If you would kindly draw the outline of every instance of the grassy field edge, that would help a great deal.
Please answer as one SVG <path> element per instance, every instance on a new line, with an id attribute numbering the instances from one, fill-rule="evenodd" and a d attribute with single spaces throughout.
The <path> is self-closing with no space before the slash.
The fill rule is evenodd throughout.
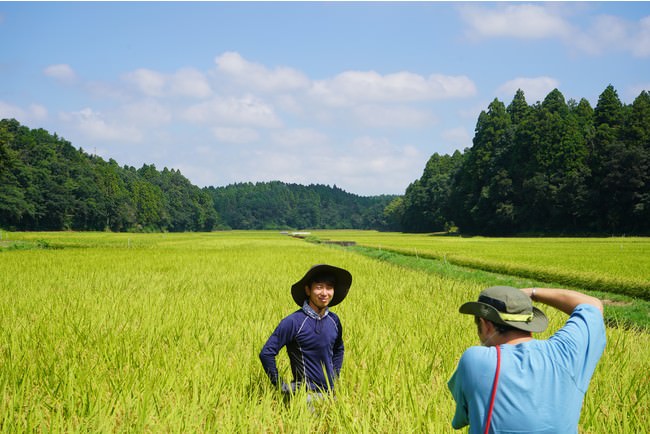
<path id="1" fill-rule="evenodd" d="M 637 282 L 629 282 L 622 279 L 590 279 L 579 276 L 553 272 L 543 269 L 532 269 L 525 266 L 514 266 L 510 264 L 503 264 L 467 258 L 440 257 L 429 253 L 391 247 L 382 247 L 382 250 L 390 251 L 397 254 L 447 262 L 454 265 L 496 273 L 510 275 L 547 282 L 557 282 L 564 286 L 578 287 L 586 290 L 620 294 L 645 300 L 650 302 L 650 285 Z M 369 246 L 362 247 L 373 248 Z"/>
<path id="2" fill-rule="evenodd" d="M 563 281 L 536 279 L 526 275 L 506 274 L 452 263 L 452 262 L 422 255 L 417 255 L 384 248 L 380 249 L 366 246 L 358 246 L 340 247 L 332 244 L 332 248 L 344 248 L 374 259 L 391 263 L 399 266 L 455 278 L 466 279 L 482 283 L 487 286 L 498 285 L 505 285 L 519 287 L 543 286 L 548 287 L 562 287 L 582 291 L 601 299 L 605 305 L 605 320 L 609 326 L 638 329 L 646 333 L 650 332 L 650 301 L 618 293 L 582 287 L 574 284 L 568 285 Z"/>

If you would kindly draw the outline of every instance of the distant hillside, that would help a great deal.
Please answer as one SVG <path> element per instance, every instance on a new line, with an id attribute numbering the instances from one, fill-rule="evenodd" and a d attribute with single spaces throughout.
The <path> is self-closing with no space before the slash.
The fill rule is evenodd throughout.
<path id="1" fill-rule="evenodd" d="M 390 228 L 384 216 L 384 209 L 396 196 L 384 196 L 364 197 L 345 192 L 336 186 L 314 185 L 306 186 L 275 181 L 263 183 L 241 183 L 217 188 L 211 187 L 207 189 L 224 224 L 233 229 L 251 229 L 322 228 L 335 229 L 344 228 L 381 230 Z"/>
<path id="2" fill-rule="evenodd" d="M 8 229 L 23 230 L 49 230 L 176 231 L 203 231 L 213 229 L 219 222 L 210 195 L 190 183 L 179 171 L 166 169 L 159 171 L 152 165 L 144 165 L 139 170 L 129 166 L 120 167 L 112 158 L 108 161 L 76 149 L 68 142 L 42 129 L 30 129 L 13 120 L 0 120 L 0 226 Z"/>
<path id="3" fill-rule="evenodd" d="M 148 231 L 207 231 L 218 229 L 373 228 L 384 229 L 383 211 L 392 196 L 362 197 L 347 193 L 338 188 L 319 185 L 303 186 L 276 182 L 201 188 L 194 185 L 177 170 L 165 168 L 159 172 L 154 165 L 144 165 L 140 168 L 120 166 L 112 158 L 108 161 L 75 148 L 67 141 L 42 129 L 31 129 L 12 119 L 0 120 L 0 227 L 11 230 Z"/>

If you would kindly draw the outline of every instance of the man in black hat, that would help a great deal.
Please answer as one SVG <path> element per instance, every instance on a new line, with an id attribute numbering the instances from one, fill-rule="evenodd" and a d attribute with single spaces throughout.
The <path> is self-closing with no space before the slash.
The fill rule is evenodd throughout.
<path id="1" fill-rule="evenodd" d="M 602 303 L 598 299 L 576 291 L 562 289 L 536 288 L 519 289 L 503 286 L 494 286 L 482 291 L 477 302 L 464 303 L 459 309 L 461 313 L 473 315 L 482 346 L 471 347 L 464 352 L 453 375 L 447 384 L 457 404 L 452 423 L 453 428 L 458 429 L 469 425 L 469 433 L 483 433 L 491 426 L 494 432 L 576 433 L 584 396 L 595 368 L 603 352 L 606 340 Z M 534 340 L 531 332 L 543 332 L 549 323 L 544 313 L 532 305 L 532 301 L 540 302 L 570 315 L 564 326 L 547 340 Z"/>
<path id="2" fill-rule="evenodd" d="M 265 371 L 274 385 L 280 386 L 285 393 L 293 393 L 299 387 L 305 386 L 309 391 L 321 392 L 333 390 L 334 382 L 341 370 L 344 352 L 341 323 L 337 315 L 330 311 L 329 307 L 337 305 L 346 297 L 352 282 L 352 275 L 346 270 L 326 264 L 320 264 L 312 267 L 291 289 L 293 299 L 300 308 L 282 320 L 261 350 L 259 356 Z M 279 377 L 275 359 L 282 347 L 286 347 L 290 362 L 293 379 L 290 385 L 284 383 Z"/>

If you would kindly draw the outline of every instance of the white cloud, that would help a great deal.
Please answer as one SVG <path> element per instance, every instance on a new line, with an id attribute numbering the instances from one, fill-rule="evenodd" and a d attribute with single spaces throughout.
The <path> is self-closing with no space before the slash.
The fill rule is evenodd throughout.
<path id="1" fill-rule="evenodd" d="M 458 116 L 462 119 L 473 120 L 473 121 L 477 120 L 480 113 L 488 107 L 490 103 L 493 98 L 489 100 L 484 100 L 478 101 L 474 103 L 470 106 L 464 107 L 458 110 Z M 511 95 L 514 96 L 514 93 Z"/>
<path id="2" fill-rule="evenodd" d="M 65 64 L 57 64 L 55 65 L 51 65 L 45 68 L 42 72 L 47 76 L 53 78 L 63 83 L 71 83 L 75 81 L 77 77 L 75 72 L 69 65 Z"/>
<path id="3" fill-rule="evenodd" d="M 421 173 L 424 156 L 413 146 L 398 146 L 383 138 L 364 136 L 346 143 L 339 148 L 325 144 L 317 147 L 306 145 L 297 150 L 290 151 L 274 148 L 262 148 L 246 154 L 240 160 L 245 164 L 244 169 L 240 166 L 236 172 L 234 167 L 230 176 L 234 182 L 279 180 L 287 183 L 336 185 L 346 191 L 364 195 L 383 194 L 402 194 L 414 176 Z"/>
<path id="4" fill-rule="evenodd" d="M 467 147 L 471 147 L 473 137 L 464 127 L 459 127 L 446 130 L 442 132 L 441 137 L 456 148 L 460 147 L 464 148 Z"/>
<path id="5" fill-rule="evenodd" d="M 91 108 L 85 108 L 77 112 L 61 113 L 60 116 L 61 121 L 69 124 L 87 139 L 101 141 L 99 142 L 118 141 L 129 143 L 136 143 L 141 141 L 143 137 L 142 133 L 137 129 L 131 126 L 120 123 L 110 123 L 106 121 L 101 113 L 93 111 Z"/>
<path id="6" fill-rule="evenodd" d="M 625 21 L 619 17 L 607 15 L 602 15 L 597 17 L 596 16 L 594 27 L 596 31 L 595 32 L 598 36 L 600 40 L 609 45 L 615 45 L 624 42 L 627 37 L 628 30 Z"/>
<path id="7" fill-rule="evenodd" d="M 226 52 L 216 58 L 217 70 L 238 82 L 250 88 L 267 92 L 283 92 L 306 88 L 310 85 L 310 80 L 302 73 L 294 69 L 286 67 L 278 67 L 272 70 L 263 65 L 247 61 L 239 53 L 233 52 Z"/>
<path id="8" fill-rule="evenodd" d="M 310 91 L 312 97 L 326 104 L 336 106 L 369 102 L 406 102 L 430 100 L 449 98 L 461 98 L 476 95 L 476 88 L 473 82 L 466 76 L 449 76 L 434 74 L 427 77 L 407 72 L 401 72 L 385 75 L 381 75 L 373 71 L 346 71 L 329 80 L 316 81 Z"/>
<path id="9" fill-rule="evenodd" d="M 475 95 L 477 91 L 473 82 L 467 76 L 451 76 L 439 74 L 433 74 L 427 77 L 404 71 L 385 75 L 381 75 L 373 71 L 346 71 L 329 79 L 313 81 L 301 72 L 292 68 L 282 67 L 271 69 L 264 65 L 247 61 L 237 52 L 226 52 L 216 58 L 217 71 L 233 80 L 244 92 L 254 92 L 259 91 L 273 93 L 280 106 L 292 113 L 302 114 L 305 110 L 302 104 L 304 96 L 310 96 L 312 102 L 328 106 L 356 105 L 366 103 L 392 103 L 433 100 L 448 98 L 461 98 Z M 228 91 L 233 92 L 232 86 Z"/>
<path id="10" fill-rule="evenodd" d="M 46 107 L 38 104 L 31 104 L 28 108 L 24 109 L 15 105 L 10 104 L 0 100 L 0 119 L 10 119 L 12 118 L 17 120 L 23 124 L 28 124 L 35 121 L 40 121 L 46 119 L 48 115 L 48 111 Z"/>
<path id="11" fill-rule="evenodd" d="M 207 166 L 201 162 L 194 163 L 190 162 L 179 162 L 174 165 L 174 168 L 180 170 L 185 177 L 191 180 L 193 184 L 200 187 L 213 186 L 218 186 L 215 183 L 215 172 L 213 166 Z M 198 151 L 199 155 L 202 152 Z"/>
<path id="12" fill-rule="evenodd" d="M 582 27 L 569 21 L 568 13 L 573 13 L 571 9 L 552 2 L 543 4 L 516 4 L 500 5 L 495 8 L 471 4 L 459 8 L 461 18 L 466 25 L 466 32 L 470 38 L 475 39 L 499 37 L 507 37 L 525 39 L 558 39 L 570 48 L 574 48 L 591 55 L 598 55 L 608 51 L 619 51 L 628 52 L 637 57 L 643 58 L 650 56 L 650 16 L 643 17 L 637 22 L 632 22 L 613 15 L 598 15 L 587 18 L 588 24 Z"/>
<path id="13" fill-rule="evenodd" d="M 139 101 L 125 105 L 122 109 L 125 120 L 132 124 L 151 126 L 160 126 L 169 123 L 172 119 L 172 114 L 170 109 L 166 106 L 154 100 L 147 99 L 149 100 Z"/>
<path id="14" fill-rule="evenodd" d="M 323 181 L 317 177 L 313 177 L 308 175 L 312 170 L 310 163 L 305 161 L 305 156 L 298 153 L 282 152 L 278 150 L 270 149 L 264 149 L 256 152 L 246 158 L 244 166 L 236 169 L 231 168 L 233 178 L 240 180 L 237 182 L 252 181 L 250 182 L 263 181 L 271 181 L 276 180 L 284 182 L 305 184 L 314 183 L 323 183 Z"/>
<path id="15" fill-rule="evenodd" d="M 388 139 L 365 136 L 354 139 L 346 148 L 346 152 L 341 153 L 333 152 L 329 155 L 317 155 L 317 161 L 322 161 L 314 170 L 317 175 L 324 179 L 328 179 L 330 183 L 343 184 L 353 186 L 352 191 L 358 191 L 361 185 L 374 185 L 377 191 L 390 192 L 403 191 L 410 181 L 406 173 L 413 173 L 412 169 L 422 165 L 422 155 L 417 149 L 411 146 L 399 146 L 392 144 Z"/>
<path id="16" fill-rule="evenodd" d="M 407 106 L 401 106 L 362 105 L 353 108 L 352 112 L 357 120 L 362 124 L 366 126 L 378 128 L 408 128 L 428 126 L 438 123 L 438 119 L 431 112 Z"/>
<path id="17" fill-rule="evenodd" d="M 136 90 L 147 96 L 156 97 L 162 96 L 166 80 L 163 74 L 152 70 L 141 68 L 123 75 L 122 79 L 136 88 Z"/>
<path id="18" fill-rule="evenodd" d="M 501 85 L 497 90 L 497 94 L 501 97 L 503 102 L 507 105 L 512 99 L 518 89 L 522 90 L 528 104 L 531 104 L 537 101 L 542 101 L 554 88 L 559 88 L 559 83 L 557 79 L 545 76 L 540 77 L 530 78 L 521 77 L 511 80 Z"/>
<path id="19" fill-rule="evenodd" d="M 94 98 L 104 100 L 110 100 L 127 101 L 133 98 L 130 91 L 117 84 L 100 81 L 89 81 L 84 84 L 84 89 Z"/>
<path id="20" fill-rule="evenodd" d="M 299 99 L 294 96 L 290 94 L 282 94 L 274 98 L 274 102 L 278 108 L 286 112 L 297 115 L 305 115 L 305 108 Z"/>
<path id="21" fill-rule="evenodd" d="M 193 68 L 182 68 L 172 74 L 165 74 L 151 69 L 142 68 L 122 74 L 121 84 L 97 81 L 89 81 L 82 83 L 84 89 L 95 97 L 122 100 L 127 100 L 134 97 L 134 93 L 148 97 L 162 98 L 175 97 L 183 97 L 199 99 L 204 99 L 211 96 L 213 92 L 205 74 Z M 71 84 L 77 81 L 77 77 L 74 71 L 67 65 L 62 64 L 58 65 L 52 65 L 44 69 L 44 74 L 66 84 Z"/>
<path id="22" fill-rule="evenodd" d="M 9 104 L 3 101 L 0 101 L 0 119 L 5 119 L 14 118 L 19 120 L 25 117 L 25 111 L 17 106 Z"/>
<path id="23" fill-rule="evenodd" d="M 594 19 L 591 28 L 583 35 L 581 35 L 579 47 L 592 54 L 599 54 L 606 51 L 628 51 L 633 55 L 641 58 L 650 56 L 650 16 L 640 19 L 638 23 L 630 22 L 619 17 L 608 15 L 600 15 Z"/>
<path id="24" fill-rule="evenodd" d="M 618 17 L 607 15 L 601 15 L 596 17 L 592 20 L 590 28 L 580 32 L 576 32 L 572 39 L 571 44 L 577 48 L 589 54 L 596 55 L 601 54 L 605 51 L 610 50 L 621 50 L 630 45 L 627 41 L 628 37 L 628 26 L 625 21 Z"/>
<path id="25" fill-rule="evenodd" d="M 214 124 L 219 125 L 242 125 L 252 127 L 277 128 L 283 124 L 274 111 L 272 107 L 261 100 L 251 95 L 239 98 L 215 98 L 209 101 L 202 103 L 193 105 L 184 110 L 183 117 L 190 122 Z"/>
<path id="26" fill-rule="evenodd" d="M 213 94 L 205 74 L 193 68 L 183 68 L 172 74 L 165 74 L 157 71 L 141 68 L 127 73 L 122 76 L 122 80 L 132 87 L 138 92 L 149 97 L 184 97 L 201 99 L 206 98 Z"/>
<path id="27" fill-rule="evenodd" d="M 178 71 L 173 75 L 171 76 L 169 85 L 171 94 L 177 96 L 200 98 L 208 98 L 212 93 L 211 88 L 204 74 L 197 70 L 192 68 L 185 68 Z"/>
<path id="28" fill-rule="evenodd" d="M 639 28 L 637 34 L 631 39 L 632 43 L 632 52 L 635 56 L 640 57 L 646 57 L 650 56 L 650 15 L 640 20 L 639 24 Z"/>
<path id="29" fill-rule="evenodd" d="M 29 106 L 29 108 L 28 112 L 31 119 L 36 120 L 42 120 L 47 118 L 48 116 L 48 112 L 47 108 L 39 104 L 33 104 Z"/>
<path id="30" fill-rule="evenodd" d="M 645 83 L 639 83 L 630 87 L 626 89 L 625 94 L 626 99 L 631 103 L 640 95 L 642 91 L 650 92 L 650 81 Z"/>
<path id="31" fill-rule="evenodd" d="M 360 137 L 353 141 L 345 154 L 338 156 L 337 161 L 334 165 L 337 178 L 341 180 L 339 186 L 344 185 L 351 191 L 368 190 L 369 186 L 372 191 L 368 194 L 395 193 L 402 194 L 412 179 L 412 174 L 417 174 L 421 169 L 424 156 L 413 146 L 398 146 L 385 139 L 368 137 Z"/>
<path id="32" fill-rule="evenodd" d="M 462 20 L 468 25 L 467 32 L 473 37 L 510 37 L 534 39 L 567 36 L 572 32 L 570 24 L 563 18 L 555 14 L 548 7 L 530 4 L 518 4 L 498 7 L 494 9 L 474 5 L 464 6 L 459 9 Z"/>
<path id="33" fill-rule="evenodd" d="M 238 144 L 249 143 L 257 141 L 260 136 L 258 132 L 251 128 L 238 128 L 216 127 L 212 129 L 214 137 L 221 142 Z"/>
<path id="34" fill-rule="evenodd" d="M 274 143 L 287 147 L 303 147 L 308 148 L 317 146 L 321 146 L 327 143 L 327 135 L 315 130 L 304 128 L 306 129 L 291 129 L 274 132 L 271 136 Z"/>

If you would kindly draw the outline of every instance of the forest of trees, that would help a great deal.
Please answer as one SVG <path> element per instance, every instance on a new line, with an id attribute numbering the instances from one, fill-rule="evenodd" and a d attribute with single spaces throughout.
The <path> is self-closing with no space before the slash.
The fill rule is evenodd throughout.
<path id="1" fill-rule="evenodd" d="M 462 233 L 491 235 L 534 234 L 600 235 L 650 234 L 650 94 L 645 90 L 629 105 L 623 105 L 611 84 L 600 94 L 596 107 L 592 108 L 586 99 L 565 101 L 564 97 L 556 88 L 540 103 L 528 105 L 520 89 L 508 106 L 496 99 L 478 117 L 472 148 L 449 155 L 434 154 L 427 163 L 421 178 L 410 185 L 403 196 L 395 199 L 387 209 L 387 219 L 406 232 L 428 232 L 445 231 L 455 227 Z"/>
<path id="2" fill-rule="evenodd" d="M 14 120 L 0 120 L 0 228 L 15 230 L 171 231 L 208 231 L 216 229 L 281 229 L 328 228 L 387 229 L 383 216 L 384 208 L 395 196 L 363 197 L 348 193 L 338 188 L 320 185 L 303 186 L 278 182 L 236 184 L 225 187 L 200 188 L 191 184 L 179 171 L 165 168 L 160 172 L 152 165 L 145 164 L 139 169 L 127 166 L 121 167 L 112 158 L 107 162 L 100 157 L 76 149 L 68 142 L 42 129 L 30 129 Z"/>
<path id="3" fill-rule="evenodd" d="M 0 125 L 0 227 L 15 230 L 53 230 L 172 231 L 203 231 L 213 229 L 219 221 L 210 194 L 191 184 L 179 171 L 165 169 L 160 172 L 152 165 L 145 165 L 141 168 L 121 167 L 112 159 L 107 162 L 100 158 L 76 149 L 68 142 L 42 129 L 30 129 L 13 120 L 1 120 Z"/>
<path id="4" fill-rule="evenodd" d="M 270 229 L 303 228 L 341 229 L 345 228 L 386 230 L 390 228 L 384 217 L 384 208 L 396 197 L 387 195 L 367 197 L 358 196 L 344 191 L 336 186 L 313 185 L 305 186 L 274 181 L 265 183 L 240 183 L 217 188 L 211 187 L 207 188 L 213 199 L 216 209 L 225 225 L 233 229 Z"/>
<path id="5" fill-rule="evenodd" d="M 407 187 L 404 195 L 363 197 L 348 193 L 335 186 L 286 184 L 278 181 L 200 188 L 191 184 L 179 171 L 144 164 L 139 170 L 77 150 L 68 142 L 42 129 L 30 129 L 14 120 L 0 120 L 0 228 L 20 230 L 201 231 L 220 229 L 274 229 L 341 228 L 389 230 L 411 232 L 437 232 L 455 230 L 465 234 L 504 235 L 528 234 L 579 235 L 650 235 L 650 93 L 643 91 L 630 106 L 622 103 L 611 84 L 601 94 L 594 109 L 586 99 L 567 101 L 556 88 L 543 101 L 529 105 L 520 89 L 508 106 L 496 99 L 478 117 L 472 147 L 449 155 L 432 154 L 420 178 Z"/>

